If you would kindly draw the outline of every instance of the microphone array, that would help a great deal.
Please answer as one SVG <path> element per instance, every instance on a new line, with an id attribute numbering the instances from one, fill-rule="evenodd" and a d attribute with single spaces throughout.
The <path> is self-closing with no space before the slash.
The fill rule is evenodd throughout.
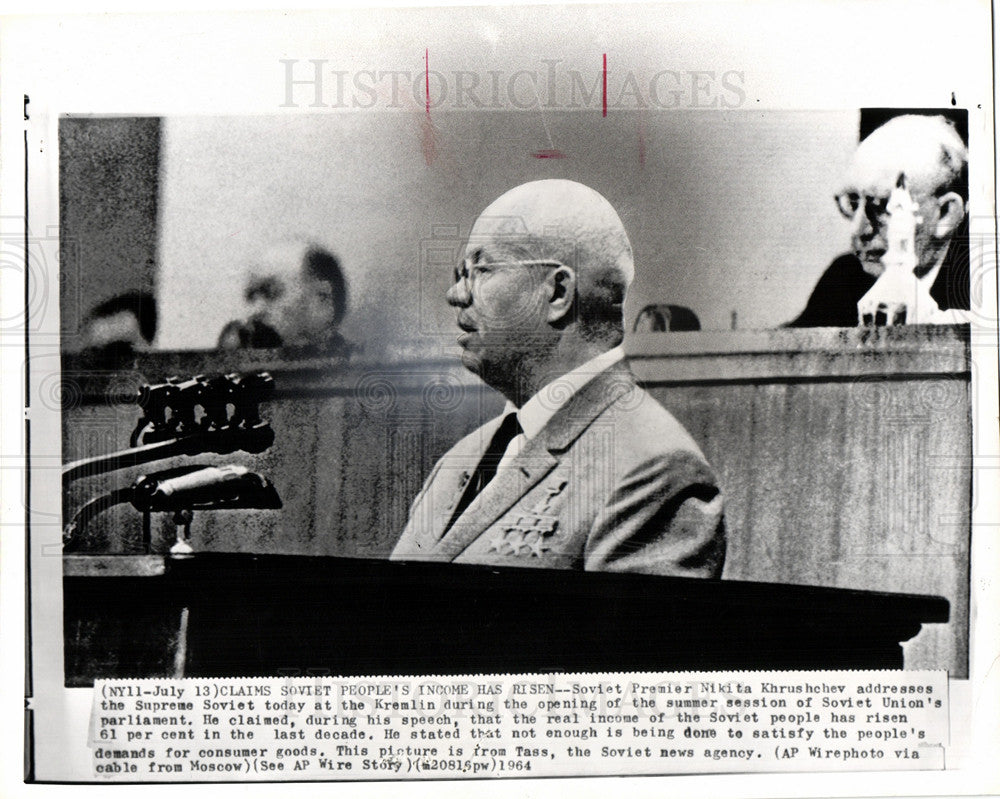
<path id="1" fill-rule="evenodd" d="M 274 379 L 267 371 L 245 375 L 233 373 L 208 377 L 200 375 L 185 379 L 173 377 L 162 383 L 146 385 L 139 389 L 136 401 L 144 412 L 130 438 L 130 445 L 148 444 L 206 432 L 237 429 L 252 430 L 262 423 L 259 406 L 274 394 Z"/>
<path id="2" fill-rule="evenodd" d="M 63 471 L 64 490 L 74 480 L 164 459 L 208 453 L 226 454 L 240 450 L 251 453 L 262 453 L 274 443 L 274 433 L 268 422 L 261 417 L 260 406 L 274 395 L 274 379 L 267 371 L 248 374 L 198 375 L 188 378 L 172 377 L 163 382 L 142 386 L 133 400 L 143 412 L 130 436 L 128 449 L 65 464 Z M 177 542 L 170 550 L 175 558 L 192 554 L 187 538 L 193 510 L 254 509 L 281 509 L 282 501 L 270 481 L 240 465 L 190 464 L 140 476 L 131 486 L 116 489 L 85 502 L 64 528 L 64 552 L 73 551 L 90 520 L 117 504 L 130 503 L 143 514 L 143 545 L 148 553 L 150 545 L 149 513 L 172 512 L 177 526 Z"/>

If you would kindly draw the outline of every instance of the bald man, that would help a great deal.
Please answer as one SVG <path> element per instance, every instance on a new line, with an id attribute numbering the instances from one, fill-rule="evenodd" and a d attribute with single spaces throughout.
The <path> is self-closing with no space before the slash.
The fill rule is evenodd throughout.
<path id="1" fill-rule="evenodd" d="M 916 262 L 913 272 L 923 296 L 929 295 L 941 311 L 970 309 L 970 289 L 966 213 L 968 194 L 967 149 L 953 126 L 941 116 L 903 115 L 891 119 L 863 140 L 854 154 L 840 192 L 835 196 L 839 211 L 851 223 L 851 253 L 838 257 L 820 278 L 801 314 L 788 327 L 851 326 L 858 324 L 858 304 L 885 269 L 882 259 L 887 249 L 887 202 L 902 173 L 909 195 L 918 207 L 914 241 Z"/>
<path id="2" fill-rule="evenodd" d="M 607 200 L 588 187 L 564 179 L 526 183 L 499 197 L 476 220 L 446 300 L 456 309 L 462 363 L 508 400 L 503 413 L 457 443 L 436 465 L 411 508 L 410 519 L 393 553 L 394 559 L 448 561 L 509 566 L 613 571 L 707 578 L 720 576 L 725 553 L 722 495 L 701 451 L 681 425 L 633 380 L 622 355 L 623 305 L 634 271 L 631 247 L 622 222 Z"/>

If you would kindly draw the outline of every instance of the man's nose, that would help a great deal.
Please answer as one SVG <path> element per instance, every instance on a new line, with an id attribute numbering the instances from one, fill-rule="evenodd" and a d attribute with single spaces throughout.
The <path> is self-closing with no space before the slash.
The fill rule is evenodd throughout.
<path id="1" fill-rule="evenodd" d="M 851 220 L 851 229 L 852 235 L 861 238 L 871 237 L 877 231 L 870 218 L 866 205 L 862 202 Z"/>
<path id="2" fill-rule="evenodd" d="M 450 305 L 460 307 L 467 307 L 471 302 L 471 295 L 464 280 L 460 279 L 453 283 L 446 293 L 446 300 Z"/>
<path id="3" fill-rule="evenodd" d="M 262 318 L 267 316 L 270 308 L 270 303 L 266 300 L 258 296 L 249 301 L 249 318 Z"/>

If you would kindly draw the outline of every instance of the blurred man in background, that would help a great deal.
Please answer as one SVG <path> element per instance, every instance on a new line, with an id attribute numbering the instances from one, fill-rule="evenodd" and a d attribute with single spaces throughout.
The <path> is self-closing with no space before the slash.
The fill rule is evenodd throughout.
<path id="1" fill-rule="evenodd" d="M 157 331 L 157 308 L 155 299 L 150 293 L 143 291 L 130 291 L 108 298 L 97 305 L 86 315 L 82 327 L 82 349 L 112 359 L 126 358 L 150 348 Z"/>
<path id="2" fill-rule="evenodd" d="M 801 314 L 786 326 L 795 327 L 847 327 L 859 324 L 857 303 L 872 287 L 885 268 L 882 259 L 887 250 L 887 202 L 890 194 L 904 174 L 906 188 L 919 208 L 914 240 L 917 265 L 912 272 L 941 310 L 970 308 L 970 283 L 967 234 L 968 151 L 953 125 L 941 116 L 903 115 L 889 120 L 860 143 L 851 162 L 841 191 L 835 196 L 839 211 L 851 224 L 851 253 L 838 257 L 821 276 Z"/>
<path id="3" fill-rule="evenodd" d="M 701 329 L 700 321 L 694 311 L 684 306 L 669 304 L 653 304 L 645 306 L 639 313 L 633 325 L 633 332 L 640 333 L 647 333 L 697 331 Z"/>
<path id="4" fill-rule="evenodd" d="M 282 348 L 303 355 L 340 355 L 346 353 L 347 345 L 338 330 L 347 310 L 347 283 L 338 259 L 326 249 L 311 242 L 291 241 L 272 246 L 249 271 L 243 295 L 250 310 L 246 318 L 228 323 L 220 334 L 218 347 L 225 350 L 248 348 Z"/>

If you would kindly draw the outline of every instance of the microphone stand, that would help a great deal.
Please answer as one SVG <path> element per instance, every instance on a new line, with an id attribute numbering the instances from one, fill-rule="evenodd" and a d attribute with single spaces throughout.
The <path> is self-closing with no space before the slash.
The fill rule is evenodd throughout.
<path id="1" fill-rule="evenodd" d="M 62 468 L 62 479 L 64 488 L 71 482 L 78 479 L 182 455 L 192 456 L 207 453 L 228 454 L 240 450 L 254 454 L 266 451 L 274 443 L 274 432 L 268 423 L 262 422 L 250 428 L 232 427 L 197 432 L 158 442 L 136 446 L 104 455 L 73 461 Z"/>
<path id="2" fill-rule="evenodd" d="M 116 489 L 87 502 L 76 512 L 72 520 L 63 529 L 63 552 L 72 552 L 80 534 L 93 518 L 114 506 L 130 502 L 134 490 L 130 487 Z M 143 514 L 144 548 L 148 551 L 149 543 L 145 541 L 149 512 Z"/>
<path id="3" fill-rule="evenodd" d="M 191 464 L 140 477 L 129 487 L 115 489 L 85 503 L 63 530 L 63 552 L 71 552 L 79 541 L 80 535 L 93 518 L 116 505 L 130 503 L 143 515 L 143 549 L 148 553 L 150 546 L 150 512 L 171 512 L 177 528 L 176 542 L 170 551 L 173 557 L 190 556 L 193 552 L 188 541 L 194 510 L 277 509 L 283 506 L 273 484 L 259 475 L 239 467 L 243 471 L 232 472 L 233 467 L 219 467 Z M 178 491 L 178 480 L 183 484 L 185 478 L 203 476 L 207 472 L 212 474 L 199 485 L 197 481 Z M 215 490 L 224 489 L 227 493 L 215 496 L 204 494 L 207 488 Z M 228 475 L 222 474 L 227 468 L 231 471 Z"/>
<path id="4" fill-rule="evenodd" d="M 79 479 L 179 456 L 193 456 L 205 453 L 228 454 L 239 451 L 255 454 L 266 451 L 274 443 L 275 435 L 268 422 L 260 418 L 258 406 L 273 393 L 273 379 L 266 371 L 245 376 L 235 373 L 211 377 L 199 375 L 189 379 L 170 378 L 166 383 L 144 386 L 134 401 L 144 409 L 144 414 L 133 431 L 127 449 L 68 463 L 61 469 L 64 496 L 70 483 Z M 85 503 L 64 528 L 63 549 L 69 553 L 78 543 L 80 534 L 93 518 L 116 505 L 131 502 L 142 515 L 143 549 L 148 552 L 151 545 L 151 508 L 138 501 L 137 485 L 116 489 Z M 281 508 L 280 498 L 268 482 L 258 476 L 263 493 L 253 500 L 215 501 L 200 507 L 207 509 L 250 507 Z M 193 508 L 170 508 L 178 527 L 177 542 L 171 553 L 180 556 L 191 553 L 187 540 Z M 196 405 L 204 410 L 203 419 L 195 421 Z M 181 467 L 180 472 L 190 472 L 204 467 Z M 140 437 L 149 443 L 139 444 Z M 169 470 L 174 476 L 178 470 Z"/>

